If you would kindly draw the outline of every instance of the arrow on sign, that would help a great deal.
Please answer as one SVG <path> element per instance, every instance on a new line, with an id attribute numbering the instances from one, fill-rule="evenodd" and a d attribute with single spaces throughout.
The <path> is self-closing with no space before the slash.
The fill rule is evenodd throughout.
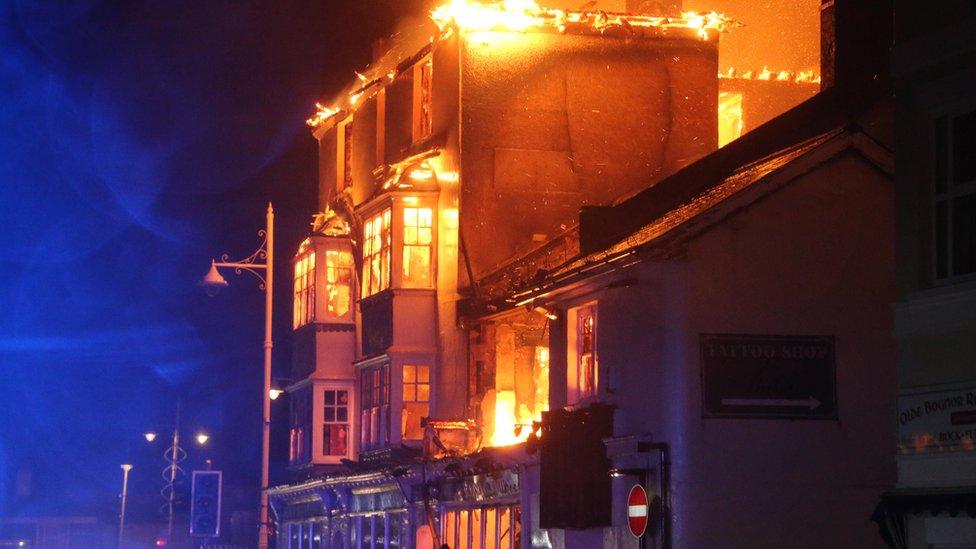
<path id="1" fill-rule="evenodd" d="M 813 410 L 819 407 L 822 403 L 812 396 L 805 399 L 753 399 L 731 398 L 721 400 L 722 405 L 733 406 L 756 406 L 779 407 L 804 407 Z"/>

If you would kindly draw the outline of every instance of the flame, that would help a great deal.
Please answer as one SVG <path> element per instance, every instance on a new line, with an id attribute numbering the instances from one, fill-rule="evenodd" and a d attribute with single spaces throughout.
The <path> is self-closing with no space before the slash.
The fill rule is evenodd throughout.
<path id="1" fill-rule="evenodd" d="M 771 80 L 787 82 L 804 83 L 821 83 L 821 76 L 813 69 L 809 69 L 795 72 L 787 70 L 772 71 L 767 67 L 764 66 L 762 71 L 757 73 L 751 70 L 747 70 L 740 73 L 735 67 L 730 67 L 725 70 L 718 73 L 718 77 L 727 79 L 762 80 Z"/>
<path id="2" fill-rule="evenodd" d="M 431 11 L 431 18 L 441 30 L 452 24 L 467 30 L 496 30 L 523 31 L 534 26 L 541 26 L 545 23 L 540 14 L 544 11 L 533 0 L 505 0 L 497 3 L 487 4 L 465 0 L 453 0 Z"/>
<path id="3" fill-rule="evenodd" d="M 495 390 L 494 395 L 494 430 L 490 438 L 489 446 L 507 446 L 526 441 L 533 430 L 533 423 L 541 421 L 541 413 L 549 409 L 549 348 L 539 345 L 535 350 L 535 366 L 533 371 L 536 390 L 531 403 L 517 403 L 514 390 Z"/>
<path id="4" fill-rule="evenodd" d="M 321 124 L 339 112 L 338 109 L 325 106 L 320 103 L 316 103 L 315 106 L 317 110 L 313 116 L 306 121 L 307 125 L 314 128 Z"/>
<path id="5" fill-rule="evenodd" d="M 445 4 L 431 11 L 431 18 L 442 32 L 452 26 L 464 31 L 485 31 L 494 30 L 523 32 L 533 28 L 549 28 L 564 32 L 571 26 L 582 27 L 601 32 L 613 27 L 630 28 L 636 27 L 649 28 L 658 28 L 664 31 L 674 28 L 694 29 L 702 40 L 709 39 L 709 31 L 723 32 L 736 24 L 730 18 L 715 12 L 701 13 L 689 11 L 676 18 L 610 13 L 599 11 L 573 11 L 540 7 L 534 0 L 503 0 L 495 2 L 480 2 L 476 0 L 450 0 Z"/>

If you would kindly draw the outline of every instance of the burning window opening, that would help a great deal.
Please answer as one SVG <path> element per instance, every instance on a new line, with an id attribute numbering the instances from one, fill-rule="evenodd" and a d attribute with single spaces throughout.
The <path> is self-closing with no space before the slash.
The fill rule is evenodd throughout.
<path id="1" fill-rule="evenodd" d="M 547 344 L 548 318 L 537 313 L 520 309 L 502 319 L 481 323 L 477 339 L 472 341 L 472 376 L 469 380 L 472 396 L 472 406 L 479 417 L 485 446 L 507 446 L 526 441 L 535 429 L 535 425 L 541 421 L 541 414 L 549 409 L 549 349 Z"/>
<path id="2" fill-rule="evenodd" d="M 720 92 L 718 103 L 718 146 L 721 147 L 738 138 L 742 135 L 743 125 L 742 93 Z"/>

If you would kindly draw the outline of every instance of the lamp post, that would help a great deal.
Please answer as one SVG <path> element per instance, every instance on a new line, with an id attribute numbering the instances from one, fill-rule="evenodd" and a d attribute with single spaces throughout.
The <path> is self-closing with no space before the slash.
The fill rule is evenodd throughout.
<path id="1" fill-rule="evenodd" d="M 259 549 L 267 549 L 269 540 L 268 503 L 267 489 L 269 482 L 270 424 L 270 402 L 272 358 L 273 254 L 274 243 L 273 232 L 274 210 L 269 202 L 266 214 L 266 228 L 258 232 L 259 236 L 264 236 L 264 241 L 254 253 L 242 260 L 234 262 L 229 261 L 227 253 L 223 255 L 220 262 L 212 260 L 210 270 L 201 282 L 209 295 L 213 296 L 228 283 L 219 272 L 219 268 L 233 268 L 236 274 L 246 271 L 257 277 L 260 281 L 259 288 L 265 292 L 264 382 L 263 386 L 262 457 L 260 501 Z M 260 270 L 265 271 L 265 276 L 261 275 Z"/>
<path id="2" fill-rule="evenodd" d="M 118 544 L 118 548 L 122 549 L 123 545 L 124 529 L 124 524 L 126 508 L 127 494 L 127 485 L 129 473 L 133 466 L 130 464 L 122 464 L 121 468 L 123 472 L 123 481 L 121 499 L 121 505 L 119 525 Z"/>
<path id="3" fill-rule="evenodd" d="M 178 463 L 186 458 L 186 452 L 180 445 L 180 423 L 181 401 L 177 398 L 175 419 L 171 441 L 171 445 L 163 453 L 168 464 L 163 468 L 162 475 L 166 483 L 160 493 L 166 501 L 165 506 L 168 518 L 166 543 L 172 542 L 176 484 L 178 473 L 183 472 Z M 203 445 L 209 440 L 209 435 L 200 432 L 195 437 L 198 444 Z M 150 431 L 144 434 L 146 441 L 152 443 L 157 439 L 157 433 Z"/>

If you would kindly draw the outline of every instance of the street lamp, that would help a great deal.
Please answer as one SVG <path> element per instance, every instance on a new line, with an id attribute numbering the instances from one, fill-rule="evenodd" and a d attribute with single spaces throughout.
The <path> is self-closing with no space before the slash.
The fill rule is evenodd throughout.
<path id="1" fill-rule="evenodd" d="M 182 472 L 179 463 L 185 459 L 187 455 L 185 450 L 180 445 L 180 423 L 181 401 L 177 398 L 175 419 L 170 446 L 164 451 L 164 459 L 168 462 L 161 472 L 166 483 L 160 493 L 167 502 L 164 506 L 167 510 L 168 521 L 166 542 L 168 543 L 172 541 L 175 500 L 176 482 L 178 474 Z M 195 436 L 198 444 L 202 445 L 207 442 L 209 436 L 201 432 Z M 156 441 L 157 435 L 154 431 L 149 431 L 144 434 L 145 439 L 150 443 Z"/>
<path id="2" fill-rule="evenodd" d="M 205 289 L 208 295 L 213 296 L 228 283 L 220 273 L 219 268 L 233 268 L 236 274 L 240 274 L 245 270 L 260 280 L 259 288 L 265 292 L 264 382 L 262 394 L 263 404 L 262 435 L 262 459 L 260 501 L 259 549 L 267 549 L 269 536 L 268 498 L 267 491 L 269 482 L 270 423 L 272 356 L 273 253 L 274 245 L 273 231 L 274 213 L 270 202 L 266 214 L 266 228 L 258 232 L 259 237 L 264 237 L 264 241 L 254 253 L 242 260 L 234 262 L 228 261 L 228 254 L 222 255 L 220 263 L 212 259 L 210 270 L 200 283 Z M 260 270 L 265 271 L 265 277 L 261 275 Z"/>
<path id="3" fill-rule="evenodd" d="M 121 498 L 121 505 L 119 525 L 118 544 L 119 549 L 123 548 L 124 525 L 127 496 L 127 485 L 129 473 L 133 466 L 130 464 L 121 464 L 121 468 L 123 472 L 123 482 Z"/>

